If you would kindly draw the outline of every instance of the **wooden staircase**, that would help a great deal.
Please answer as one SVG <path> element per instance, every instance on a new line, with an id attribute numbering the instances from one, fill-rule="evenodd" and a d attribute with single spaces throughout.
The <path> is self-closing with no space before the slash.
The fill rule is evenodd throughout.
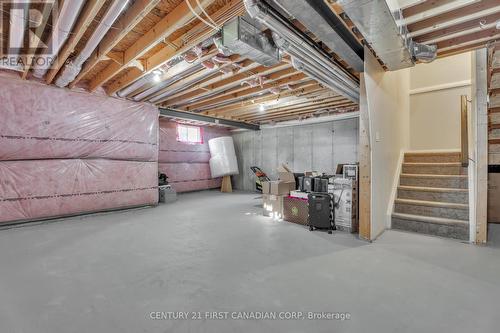
<path id="1" fill-rule="evenodd" d="M 491 107 L 489 110 L 489 165 L 500 165 L 500 95 L 498 96 L 493 96 L 491 99 L 491 105 L 499 105 L 496 107 Z"/>
<path id="2" fill-rule="evenodd" d="M 421 233 L 464 240 L 469 240 L 469 201 L 467 168 L 463 168 L 460 161 L 461 155 L 458 151 L 436 153 L 422 152 L 413 152 L 405 154 L 400 181 L 394 206 L 394 211 L 392 215 L 392 228 Z"/>

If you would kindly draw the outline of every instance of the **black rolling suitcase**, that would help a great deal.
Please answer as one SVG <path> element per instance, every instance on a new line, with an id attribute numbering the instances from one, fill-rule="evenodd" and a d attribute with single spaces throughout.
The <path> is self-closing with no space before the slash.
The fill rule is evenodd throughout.
<path id="1" fill-rule="evenodd" d="M 328 232 L 330 235 L 335 228 L 333 212 L 333 202 L 332 195 L 328 193 L 320 193 L 314 192 L 308 194 L 309 212 L 309 227 L 312 232 L 315 228 L 328 230 Z"/>

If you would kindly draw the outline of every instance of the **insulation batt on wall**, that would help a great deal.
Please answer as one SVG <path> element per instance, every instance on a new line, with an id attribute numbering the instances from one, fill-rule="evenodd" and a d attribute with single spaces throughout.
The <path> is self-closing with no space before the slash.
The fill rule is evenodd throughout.
<path id="1" fill-rule="evenodd" d="M 114 209 L 158 204 L 158 109 L 151 105 L 135 103 L 108 97 L 69 91 L 0 75 L 0 99 L 3 103 L 0 109 L 0 213 L 0 223 L 13 223 Z"/>
<path id="2" fill-rule="evenodd" d="M 108 97 L 76 92 L 0 77 L 0 100 L 2 100 L 0 130 L 0 160 L 67 158 L 103 158 L 148 161 L 156 161 L 158 153 L 157 139 L 158 125 L 158 111 L 153 105 L 131 102 Z"/>
<path id="3" fill-rule="evenodd" d="M 157 162 L 118 161 L 101 159 L 95 160 L 70 159 L 63 160 L 0 161 L 0 177 L 1 181 L 0 196 L 0 222 L 30 220 L 42 218 L 93 212 L 124 207 L 130 207 L 157 203 L 158 199 L 157 178 Z"/>
<path id="4" fill-rule="evenodd" d="M 226 128 L 202 126 L 203 144 L 189 144 L 177 141 L 177 123 L 164 119 L 160 119 L 159 160 L 159 171 L 166 174 L 169 178 L 169 182 L 177 192 L 185 192 L 208 189 L 217 188 L 221 186 L 221 178 L 212 178 L 209 165 L 210 155 L 208 144 L 210 139 L 228 135 L 229 131 Z"/>

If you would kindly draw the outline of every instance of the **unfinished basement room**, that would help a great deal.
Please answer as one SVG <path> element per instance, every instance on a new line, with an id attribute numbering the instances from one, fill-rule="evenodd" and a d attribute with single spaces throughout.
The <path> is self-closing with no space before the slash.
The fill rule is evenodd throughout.
<path id="1" fill-rule="evenodd" d="M 0 333 L 192 333 L 261 332 L 500 333 L 500 18 L 500 0 L 0 0 Z"/>

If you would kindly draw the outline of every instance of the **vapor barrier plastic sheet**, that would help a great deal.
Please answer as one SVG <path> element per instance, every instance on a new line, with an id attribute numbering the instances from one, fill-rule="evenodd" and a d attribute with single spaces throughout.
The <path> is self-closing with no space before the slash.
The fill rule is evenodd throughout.
<path id="1" fill-rule="evenodd" d="M 151 105 L 131 102 L 107 97 L 75 92 L 0 76 L 0 160 L 21 160 L 63 158 L 101 158 L 146 161 L 158 161 L 158 109 Z"/>
<path id="2" fill-rule="evenodd" d="M 216 179 L 201 180 L 181 181 L 175 182 L 171 184 L 174 189 L 179 193 L 186 192 L 196 191 L 209 189 L 220 188 L 222 181 L 220 177 Z"/>
<path id="3" fill-rule="evenodd" d="M 159 171 L 168 175 L 171 186 L 178 192 L 185 192 L 216 188 L 221 187 L 221 178 L 213 179 L 211 175 L 209 163 L 210 157 L 210 153 L 208 145 L 208 141 L 214 138 L 229 135 L 229 131 L 225 128 L 204 126 L 202 131 L 203 135 L 203 144 L 188 144 L 177 141 L 177 123 L 160 119 Z"/>
<path id="4" fill-rule="evenodd" d="M 114 160 L 88 160 L 72 159 L 69 160 L 0 161 L 0 222 L 32 220 L 44 218 L 100 211 L 104 210 L 144 205 L 153 205 L 158 203 L 157 175 L 157 162 L 118 161 Z"/>
<path id="5" fill-rule="evenodd" d="M 229 135 L 229 131 L 226 129 L 218 127 L 203 127 L 203 144 L 188 144 L 177 141 L 177 124 L 174 122 L 164 120 L 160 120 L 159 157 L 159 163 L 178 162 L 208 162 L 210 158 L 210 153 L 208 143 L 210 139 Z"/>

